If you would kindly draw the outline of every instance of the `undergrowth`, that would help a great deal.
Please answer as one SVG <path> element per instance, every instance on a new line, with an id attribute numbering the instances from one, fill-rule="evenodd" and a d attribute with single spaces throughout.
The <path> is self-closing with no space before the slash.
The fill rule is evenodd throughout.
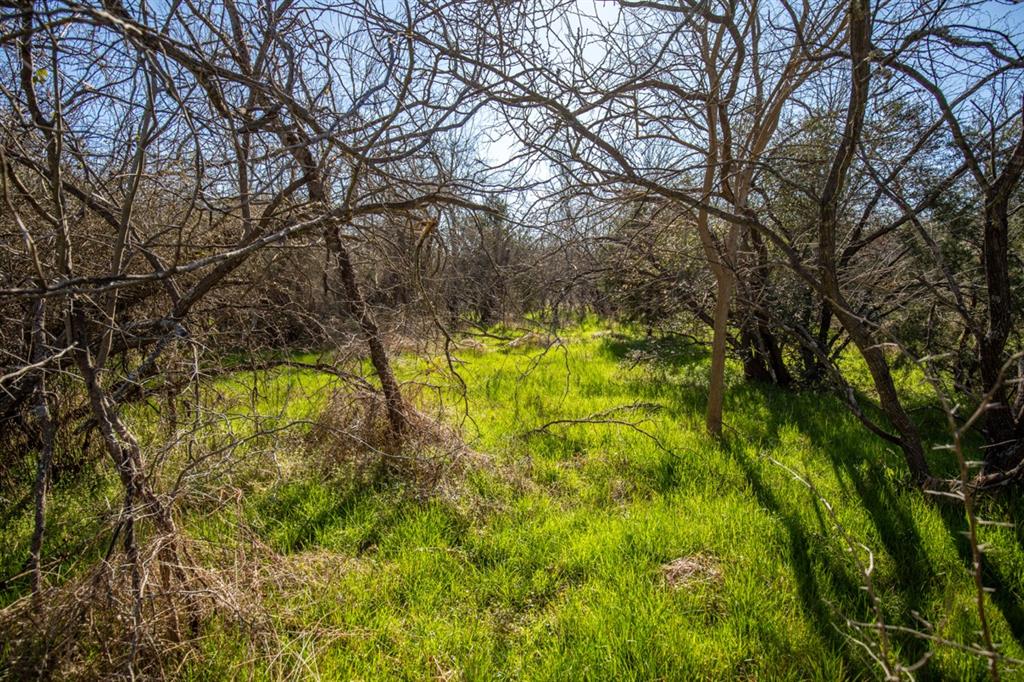
<path id="1" fill-rule="evenodd" d="M 873 679 L 879 672 L 849 636 L 846 619 L 871 620 L 871 610 L 853 561 L 816 496 L 773 459 L 812 481 L 848 532 L 873 553 L 875 586 L 888 623 L 970 645 L 978 630 L 962 509 L 928 499 L 906 484 L 901 456 L 867 431 L 827 393 L 786 391 L 744 383 L 733 366 L 726 407 L 727 439 L 716 443 L 702 434 L 707 350 L 684 339 L 647 339 L 588 326 L 514 347 L 497 337 L 453 349 L 452 363 L 466 385 L 433 380 L 448 359 L 400 358 L 402 376 L 435 388 L 420 392 L 417 407 L 427 414 L 444 404 L 443 419 L 460 437 L 461 463 L 432 494 L 392 466 L 352 472 L 353 442 L 325 447 L 312 422 L 299 433 L 254 444 L 252 457 L 273 460 L 273 467 L 237 468 L 205 483 L 209 494 L 181 500 L 178 522 L 191 541 L 260 558 L 245 582 L 259 598 L 261 628 L 273 630 L 272 647 L 256 647 L 230 611 L 211 615 L 173 675 L 186 679 L 636 679 Z M 1024 659 L 1024 550 L 1019 501 L 1007 496 L 984 502 L 983 517 L 1010 525 L 983 527 L 990 616 L 1004 655 Z M 97 498 L 114 508 L 116 489 L 97 472 L 57 485 L 48 551 L 96 519 Z M 261 408 L 278 419 L 323 412 L 324 398 L 306 398 L 303 390 L 328 384 L 315 371 L 292 368 L 261 376 Z M 894 636 L 895 653 L 908 663 L 931 651 L 920 679 L 981 679 L 986 673 L 982 659 L 912 636 Z M 31 518 L 12 510 L 0 528 L 5 576 L 23 562 Z M 941 419 L 912 371 L 901 379 L 905 391 L 915 392 L 915 415 L 935 445 L 945 443 Z M 954 470 L 949 453 L 935 449 L 931 464 L 938 473 Z M 236 377 L 212 388 L 228 395 L 246 383 Z M 451 449 L 448 430 L 425 440 Z M 2 603 L 14 601 L 25 586 L 11 583 Z M 214 489 L 231 504 L 208 503 Z"/>

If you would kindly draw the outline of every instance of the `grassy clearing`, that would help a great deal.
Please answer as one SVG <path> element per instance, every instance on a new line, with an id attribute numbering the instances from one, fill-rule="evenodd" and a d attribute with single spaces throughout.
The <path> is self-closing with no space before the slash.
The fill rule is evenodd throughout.
<path id="1" fill-rule="evenodd" d="M 927 501 L 902 485 L 902 458 L 863 430 L 835 399 L 815 393 L 796 394 L 734 382 L 726 406 L 731 439 L 720 445 L 701 435 L 706 363 L 703 348 L 579 328 L 557 347 L 457 351 L 468 400 L 444 392 L 450 420 L 461 422 L 467 444 L 487 458 L 470 466 L 456 488 L 424 500 L 393 478 L 355 485 L 293 466 L 288 476 L 244 486 L 241 523 L 274 553 L 274 575 L 264 600 L 280 645 L 280 656 L 252 658 L 245 635 L 213 623 L 203 633 L 201 654 L 181 672 L 188 679 L 266 678 L 381 679 L 854 679 L 878 677 L 876 669 L 845 635 L 844 618 L 872 618 L 851 557 L 817 498 L 768 457 L 801 473 L 835 506 L 844 527 L 875 554 L 875 582 L 891 624 L 918 627 L 915 612 L 942 637 L 971 644 L 977 626 L 962 513 Z M 985 527 L 987 584 L 995 588 L 988 609 L 1006 654 L 1024 659 L 1024 552 L 1019 504 L 1001 500 L 985 509 L 986 518 L 1015 522 L 1014 528 Z M 302 412 L 301 387 L 323 387 L 323 377 L 290 370 L 266 377 L 267 410 L 290 417 Z M 185 509 L 182 521 L 191 536 L 223 544 L 237 542 L 238 519 L 231 514 Z M 982 661 L 937 645 L 921 679 L 983 678 Z M 596 423 L 561 424 L 524 436 L 552 420 L 585 418 L 597 414 L 641 423 L 646 435 L 624 425 Z M 696 558 L 702 568 L 679 582 L 666 577 L 662 566 L 681 558 Z M 939 444 L 941 421 L 922 398 L 917 415 Z M 928 649 L 919 639 L 895 639 L 900 655 L 909 662 Z M 411 357 L 401 363 L 405 375 L 422 377 L 428 365 Z M 3 534 L 18 548 L 26 527 L 8 522 Z M 949 471 L 948 454 L 936 451 L 934 467 Z M 637 401 L 658 407 L 614 412 Z"/>

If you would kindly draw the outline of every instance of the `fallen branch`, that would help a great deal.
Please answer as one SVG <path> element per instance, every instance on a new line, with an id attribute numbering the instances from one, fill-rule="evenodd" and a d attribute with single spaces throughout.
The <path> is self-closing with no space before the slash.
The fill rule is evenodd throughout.
<path id="1" fill-rule="evenodd" d="M 592 424 L 614 425 L 627 427 L 645 436 L 654 442 L 657 447 L 666 453 L 677 456 L 675 452 L 669 448 L 656 436 L 642 428 L 641 424 L 649 420 L 631 421 L 614 418 L 613 415 L 623 412 L 632 411 L 656 411 L 664 409 L 663 405 L 652 403 L 637 402 L 627 405 L 619 406 L 602 411 L 580 418 L 567 418 L 555 419 L 535 428 L 519 434 L 519 438 L 525 438 L 542 433 L 546 433 L 552 426 Z"/>

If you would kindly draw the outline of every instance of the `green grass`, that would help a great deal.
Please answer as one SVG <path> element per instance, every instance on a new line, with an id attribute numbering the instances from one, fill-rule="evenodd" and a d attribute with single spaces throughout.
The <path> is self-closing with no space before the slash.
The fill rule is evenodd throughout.
<path id="1" fill-rule="evenodd" d="M 283 647 L 277 658 L 251 657 L 246 634 L 226 622 L 210 624 L 203 633 L 200 656 L 182 674 L 189 679 L 269 678 L 533 680 L 876 679 L 879 671 L 846 636 L 845 617 L 871 620 L 870 606 L 846 546 L 816 495 L 767 458 L 774 458 L 813 482 L 853 538 L 872 550 L 876 566 L 874 580 L 889 624 L 917 627 L 914 614 L 934 625 L 934 634 L 967 644 L 978 641 L 964 517 L 955 505 L 938 505 L 906 486 L 902 457 L 869 433 L 832 397 L 744 384 L 732 366 L 726 410 L 729 437 L 720 444 L 702 435 L 707 359 L 701 346 L 595 333 L 593 324 L 567 332 L 565 346 L 509 351 L 490 341 L 487 352 L 458 351 L 467 401 L 446 388 L 442 396 L 469 445 L 489 461 L 469 467 L 456 489 L 425 499 L 394 478 L 357 486 L 295 467 L 291 475 L 245 488 L 244 521 L 276 554 L 277 572 L 294 577 L 269 587 L 264 599 Z M 1015 524 L 984 527 L 986 583 L 995 589 L 986 606 L 1005 654 L 1024 659 L 1024 546 L 1018 501 L 986 501 L 984 517 Z M 933 651 L 918 679 L 984 678 L 984 662 L 950 648 L 898 636 L 893 643 L 905 663 Z M 290 370 L 260 378 L 269 387 L 263 407 L 284 419 L 312 406 L 301 403 L 302 388 L 322 388 L 325 378 Z M 522 435 L 554 419 L 580 418 L 639 401 L 657 404 L 661 409 L 616 413 L 616 418 L 638 420 L 650 436 L 613 424 L 562 424 L 537 435 Z M 695 555 L 715 564 L 719 577 L 672 589 L 662 577 L 662 564 Z M 188 533 L 224 542 L 236 519 L 183 510 Z M 941 421 L 910 374 L 900 379 L 921 406 L 914 413 L 936 444 L 942 443 Z M 428 362 L 406 357 L 399 364 L 405 377 L 422 377 Z M 933 467 L 952 472 L 948 452 L 935 450 Z"/>

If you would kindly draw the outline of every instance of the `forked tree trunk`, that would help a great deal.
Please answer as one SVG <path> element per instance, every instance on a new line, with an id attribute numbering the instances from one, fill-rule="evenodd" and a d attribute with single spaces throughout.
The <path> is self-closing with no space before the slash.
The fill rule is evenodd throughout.
<path id="1" fill-rule="evenodd" d="M 749 313 L 745 318 L 741 334 L 741 340 L 744 346 L 744 375 L 747 380 L 759 381 L 785 387 L 792 383 L 792 375 L 787 367 L 775 334 L 761 313 L 761 303 L 770 285 L 770 273 L 767 249 L 759 232 L 750 229 L 746 234 L 748 245 L 753 251 L 754 265 L 743 288 L 748 302 Z"/>
<path id="2" fill-rule="evenodd" d="M 754 321 L 747 319 L 741 326 L 740 336 L 743 358 L 743 370 L 744 378 L 747 382 L 772 383 L 772 375 L 765 359 L 765 354 L 762 350 L 760 341 L 757 337 Z"/>
<path id="3" fill-rule="evenodd" d="M 751 381 L 774 384 L 781 387 L 788 387 L 792 382 L 792 376 L 787 368 L 780 348 L 774 334 L 766 323 L 756 318 L 746 320 L 741 335 L 741 340 L 744 347 L 744 376 L 747 381 Z"/>
<path id="4" fill-rule="evenodd" d="M 132 591 L 134 598 L 133 616 L 135 628 L 141 624 L 145 585 L 139 560 L 137 533 L 137 523 L 145 518 L 151 520 L 157 532 L 158 549 L 157 554 L 159 572 L 170 621 L 170 634 L 177 641 L 181 635 L 177 609 L 173 601 L 172 576 L 184 583 L 186 579 L 186 569 L 182 562 L 178 535 L 171 508 L 156 495 L 146 475 L 142 452 L 137 440 L 121 419 L 113 402 L 98 380 L 97 368 L 91 355 L 85 317 L 80 308 L 74 307 L 70 316 L 69 324 L 76 347 L 73 353 L 84 382 L 89 405 L 108 454 L 113 462 L 121 480 L 124 491 L 123 516 L 119 528 L 122 532 L 125 553 L 131 568 Z M 181 593 L 194 635 L 198 630 L 198 612 L 194 595 L 187 591 Z M 128 665 L 135 665 L 133 655 Z"/>
<path id="5" fill-rule="evenodd" d="M 99 381 L 98 372 L 92 354 L 86 319 L 79 305 L 73 301 L 69 321 L 69 327 L 75 344 L 74 357 L 84 382 L 89 406 L 105 447 L 121 480 L 127 499 L 133 508 L 138 507 L 145 516 L 152 518 L 155 526 L 160 533 L 173 536 L 176 530 L 170 508 L 157 497 L 146 476 L 142 450 L 133 434 L 120 418 L 114 403 Z"/>

